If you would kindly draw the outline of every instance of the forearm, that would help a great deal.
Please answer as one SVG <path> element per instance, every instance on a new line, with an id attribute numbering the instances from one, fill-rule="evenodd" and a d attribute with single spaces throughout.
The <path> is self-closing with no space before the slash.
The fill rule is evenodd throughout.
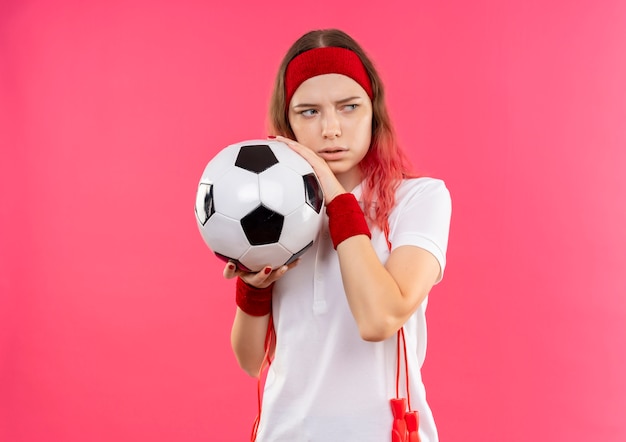
<path id="1" fill-rule="evenodd" d="M 265 340 L 269 322 L 270 315 L 258 316 L 253 316 L 248 314 L 237 308 L 231 332 L 231 346 L 238 362 L 241 368 L 251 376 L 256 377 L 259 375 L 265 354 Z"/>
<path id="2" fill-rule="evenodd" d="M 391 335 L 397 328 L 397 310 L 402 311 L 402 294 L 397 284 L 379 260 L 370 242 L 371 234 L 362 211 L 354 195 L 345 193 L 338 196 L 327 205 L 327 213 L 329 217 L 329 230 L 333 245 L 338 254 L 343 284 L 349 305 L 363 339 L 370 341 L 382 340 Z"/>
<path id="3" fill-rule="evenodd" d="M 398 313 L 406 309 L 402 308 L 403 300 L 399 288 L 377 257 L 366 236 L 361 235 L 352 237 L 344 241 L 337 247 L 343 283 L 348 303 L 363 339 L 370 341 L 384 340 L 398 329 Z"/>
<path id="4" fill-rule="evenodd" d="M 392 336 L 406 321 L 425 299 L 437 278 L 439 267 L 438 262 L 428 251 L 412 246 L 404 246 L 394 250 L 384 265 L 380 261 L 367 237 L 362 234 L 343 241 L 337 248 L 345 292 L 350 308 L 363 339 L 370 341 L 380 341 Z"/>
<path id="5" fill-rule="evenodd" d="M 237 309 L 231 332 L 231 344 L 239 365 L 249 374 L 254 377 L 259 376 L 265 355 L 265 343 L 270 319 L 273 282 L 264 287 L 253 286 L 247 283 L 241 278 L 237 278 L 236 285 L 236 299 Z M 267 273 L 263 271 L 251 278 L 266 278 Z"/>

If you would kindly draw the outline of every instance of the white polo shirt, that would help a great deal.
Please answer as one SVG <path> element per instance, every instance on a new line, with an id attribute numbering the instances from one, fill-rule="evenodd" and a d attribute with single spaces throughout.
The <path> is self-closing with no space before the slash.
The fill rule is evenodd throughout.
<path id="1" fill-rule="evenodd" d="M 257 442 L 385 442 L 391 440 L 392 416 L 389 400 L 395 396 L 396 362 L 396 335 L 382 342 L 367 342 L 361 339 L 357 326 L 349 308 L 342 283 L 337 253 L 332 246 L 326 223 L 313 247 L 303 255 L 299 264 L 276 283 L 273 294 L 273 314 L 277 339 L 275 357 L 269 369 L 265 386 L 261 418 Z M 420 247 L 432 253 L 440 263 L 443 276 L 451 211 L 450 195 L 443 181 L 430 178 L 419 178 L 403 181 L 396 193 L 396 205 L 389 218 L 391 248 L 407 245 Z M 438 438 L 432 414 L 427 402 L 420 372 L 426 352 L 426 299 L 404 325 L 410 374 L 411 404 L 420 414 L 420 437 L 422 442 L 435 442 Z M 384 234 L 378 229 L 372 229 L 372 244 L 381 261 L 385 263 L 389 253 Z M 362 191 L 359 186 L 352 191 L 358 199 Z M 404 397 L 405 387 L 403 382 L 400 393 Z"/>

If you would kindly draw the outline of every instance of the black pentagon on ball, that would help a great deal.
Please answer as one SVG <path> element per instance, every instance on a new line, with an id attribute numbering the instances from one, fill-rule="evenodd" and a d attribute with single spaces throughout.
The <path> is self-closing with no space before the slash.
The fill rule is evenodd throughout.
<path id="1" fill-rule="evenodd" d="M 250 244 L 254 246 L 259 245 L 270 244 L 278 242 L 281 234 L 284 221 L 284 216 L 267 208 L 262 204 L 242 218 L 240 222 L 244 232 Z"/>
<path id="2" fill-rule="evenodd" d="M 323 192 L 320 184 L 315 174 L 311 173 L 303 176 L 305 191 L 305 197 L 307 204 L 313 208 L 318 214 L 323 206 Z"/>
<path id="3" fill-rule="evenodd" d="M 279 162 L 269 145 L 243 145 L 240 149 L 235 162 L 235 166 L 239 167 L 245 170 L 256 173 L 261 173 Z"/>
<path id="4" fill-rule="evenodd" d="M 198 189 L 198 202 L 195 208 L 197 218 L 199 222 L 203 225 L 205 225 L 209 218 L 215 213 L 213 193 L 213 184 L 201 183 Z"/>

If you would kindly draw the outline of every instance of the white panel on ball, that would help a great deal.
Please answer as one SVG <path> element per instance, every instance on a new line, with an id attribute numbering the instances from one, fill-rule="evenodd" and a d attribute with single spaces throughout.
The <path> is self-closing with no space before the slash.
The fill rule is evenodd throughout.
<path id="1" fill-rule="evenodd" d="M 216 211 L 234 219 L 240 219 L 260 204 L 260 200 L 258 179 L 258 175 L 242 169 L 231 166 L 227 171 L 214 185 L 213 191 Z"/>
<path id="2" fill-rule="evenodd" d="M 259 174 L 259 183 L 260 199 L 265 206 L 282 214 L 286 215 L 292 212 L 305 203 L 304 197 L 303 178 L 293 170 L 280 163 Z"/>
<path id="3" fill-rule="evenodd" d="M 266 264 L 274 268 L 278 268 L 288 261 L 293 254 L 277 243 L 272 244 L 255 246 L 247 250 L 239 259 L 240 262 L 249 269 L 255 272 L 261 271 Z"/>
<path id="4" fill-rule="evenodd" d="M 280 239 L 281 244 L 294 253 L 298 252 L 316 238 L 322 223 L 322 219 L 310 206 L 305 204 L 295 211 L 285 217 L 283 228 L 283 232 L 288 232 L 288 234 L 282 235 Z"/>
<path id="5" fill-rule="evenodd" d="M 199 182 L 213 184 L 224 174 L 232 168 L 239 150 L 236 145 L 232 145 L 223 149 L 214 156 L 206 166 Z"/>
<path id="6" fill-rule="evenodd" d="M 233 259 L 237 259 L 251 247 L 238 220 L 231 219 L 219 213 L 215 213 L 209 219 L 201 231 L 202 236 L 207 244 L 211 244 L 212 251 Z"/>
<path id="7" fill-rule="evenodd" d="M 273 151 L 280 163 L 290 168 L 300 175 L 305 175 L 313 172 L 311 165 L 301 156 L 290 148 L 285 144 L 281 142 L 276 142 L 271 145 Z"/>

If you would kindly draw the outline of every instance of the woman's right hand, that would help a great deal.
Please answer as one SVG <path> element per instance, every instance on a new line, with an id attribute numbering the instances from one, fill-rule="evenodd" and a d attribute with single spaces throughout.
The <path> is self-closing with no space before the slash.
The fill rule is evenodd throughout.
<path id="1" fill-rule="evenodd" d="M 275 136 L 276 140 L 284 143 L 301 156 L 309 163 L 314 170 L 322 188 L 324 194 L 325 204 L 327 205 L 338 195 L 347 192 L 335 175 L 326 161 L 311 149 L 301 144 L 294 140 L 281 136 Z"/>
<path id="2" fill-rule="evenodd" d="M 260 288 L 266 288 L 279 279 L 289 270 L 294 267 L 299 263 L 299 258 L 296 261 L 273 270 L 270 266 L 266 266 L 256 273 L 252 272 L 246 272 L 239 270 L 235 264 L 231 261 L 227 263 L 223 271 L 223 276 L 227 279 L 231 279 L 238 276 L 247 284 L 253 287 Z"/>

